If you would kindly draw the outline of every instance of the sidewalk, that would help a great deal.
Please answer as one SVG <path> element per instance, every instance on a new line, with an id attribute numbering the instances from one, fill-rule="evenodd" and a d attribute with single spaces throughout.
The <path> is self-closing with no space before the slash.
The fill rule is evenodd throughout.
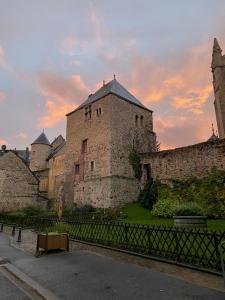
<path id="1" fill-rule="evenodd" d="M 71 253 L 61 252 L 52 254 L 44 255 L 39 258 L 35 258 L 31 253 L 23 252 L 10 246 L 9 237 L 5 234 L 0 233 L 0 256 L 8 258 L 14 266 L 44 287 L 49 290 L 61 299 L 92 300 L 123 300 L 127 299 L 132 300 L 149 300 L 153 299 L 166 300 L 211 299 L 217 300 L 225 299 L 225 293 L 218 291 L 198 286 L 154 270 L 137 265 L 120 261 L 114 258 L 109 257 L 86 250 L 77 250 Z"/>

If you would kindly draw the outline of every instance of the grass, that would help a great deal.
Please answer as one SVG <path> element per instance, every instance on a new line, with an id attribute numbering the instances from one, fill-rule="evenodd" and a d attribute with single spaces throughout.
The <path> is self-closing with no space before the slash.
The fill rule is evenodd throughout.
<path id="1" fill-rule="evenodd" d="M 131 203 L 122 209 L 122 212 L 128 216 L 123 222 L 137 224 L 160 225 L 169 226 L 173 226 L 173 219 L 161 218 L 159 218 L 152 216 L 151 211 L 142 207 L 137 203 Z M 215 230 L 220 230 L 225 231 L 225 219 L 210 219 L 208 220 L 207 221 L 208 229 Z"/>

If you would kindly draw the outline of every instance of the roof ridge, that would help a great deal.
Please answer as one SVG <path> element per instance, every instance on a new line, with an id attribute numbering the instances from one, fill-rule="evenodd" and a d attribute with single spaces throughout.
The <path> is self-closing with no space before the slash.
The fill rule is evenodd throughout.
<path id="1" fill-rule="evenodd" d="M 108 82 L 98 89 L 94 94 L 90 94 L 86 100 L 79 106 L 73 111 L 67 114 L 67 116 L 81 108 L 94 102 L 108 95 L 109 94 L 114 94 L 121 98 L 122 99 L 140 107 L 149 111 L 152 111 L 145 106 L 120 83 L 114 78 L 114 79 Z"/>

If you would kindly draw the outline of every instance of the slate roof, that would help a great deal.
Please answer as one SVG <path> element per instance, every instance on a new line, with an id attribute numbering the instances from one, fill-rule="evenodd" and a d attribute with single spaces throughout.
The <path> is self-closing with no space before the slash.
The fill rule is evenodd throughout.
<path id="1" fill-rule="evenodd" d="M 0 157 L 9 152 L 12 152 L 16 154 L 25 164 L 29 164 L 30 160 L 30 152 L 27 148 L 27 150 L 18 150 L 16 149 L 12 150 L 8 150 L 8 149 L 4 151 L 2 150 L 0 150 Z"/>
<path id="2" fill-rule="evenodd" d="M 80 109 L 87 105 L 92 103 L 104 97 L 109 94 L 113 94 L 118 96 L 124 100 L 136 105 L 149 111 L 152 111 L 147 108 L 135 97 L 127 90 L 114 78 L 113 80 L 104 85 L 98 90 L 93 94 L 89 95 L 88 99 L 81 104 L 78 108 L 71 112 L 67 114 L 67 116 L 74 112 L 75 111 Z"/>
<path id="3" fill-rule="evenodd" d="M 44 132 L 43 131 L 40 135 L 31 145 L 36 144 L 43 144 L 51 146 L 50 145 L 50 143 Z"/>

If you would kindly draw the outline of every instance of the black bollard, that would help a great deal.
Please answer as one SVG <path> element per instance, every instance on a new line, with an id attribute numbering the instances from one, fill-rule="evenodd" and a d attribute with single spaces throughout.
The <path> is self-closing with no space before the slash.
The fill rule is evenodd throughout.
<path id="1" fill-rule="evenodd" d="M 12 236 L 15 236 L 15 231 L 16 227 L 17 226 L 13 225 L 12 230 Z"/>
<path id="2" fill-rule="evenodd" d="M 3 232 L 3 228 L 4 224 L 2 223 L 1 222 L 1 227 L 0 232 Z"/>
<path id="3" fill-rule="evenodd" d="M 21 228 L 20 226 L 18 233 L 18 237 L 17 242 L 20 243 L 21 241 Z"/>

